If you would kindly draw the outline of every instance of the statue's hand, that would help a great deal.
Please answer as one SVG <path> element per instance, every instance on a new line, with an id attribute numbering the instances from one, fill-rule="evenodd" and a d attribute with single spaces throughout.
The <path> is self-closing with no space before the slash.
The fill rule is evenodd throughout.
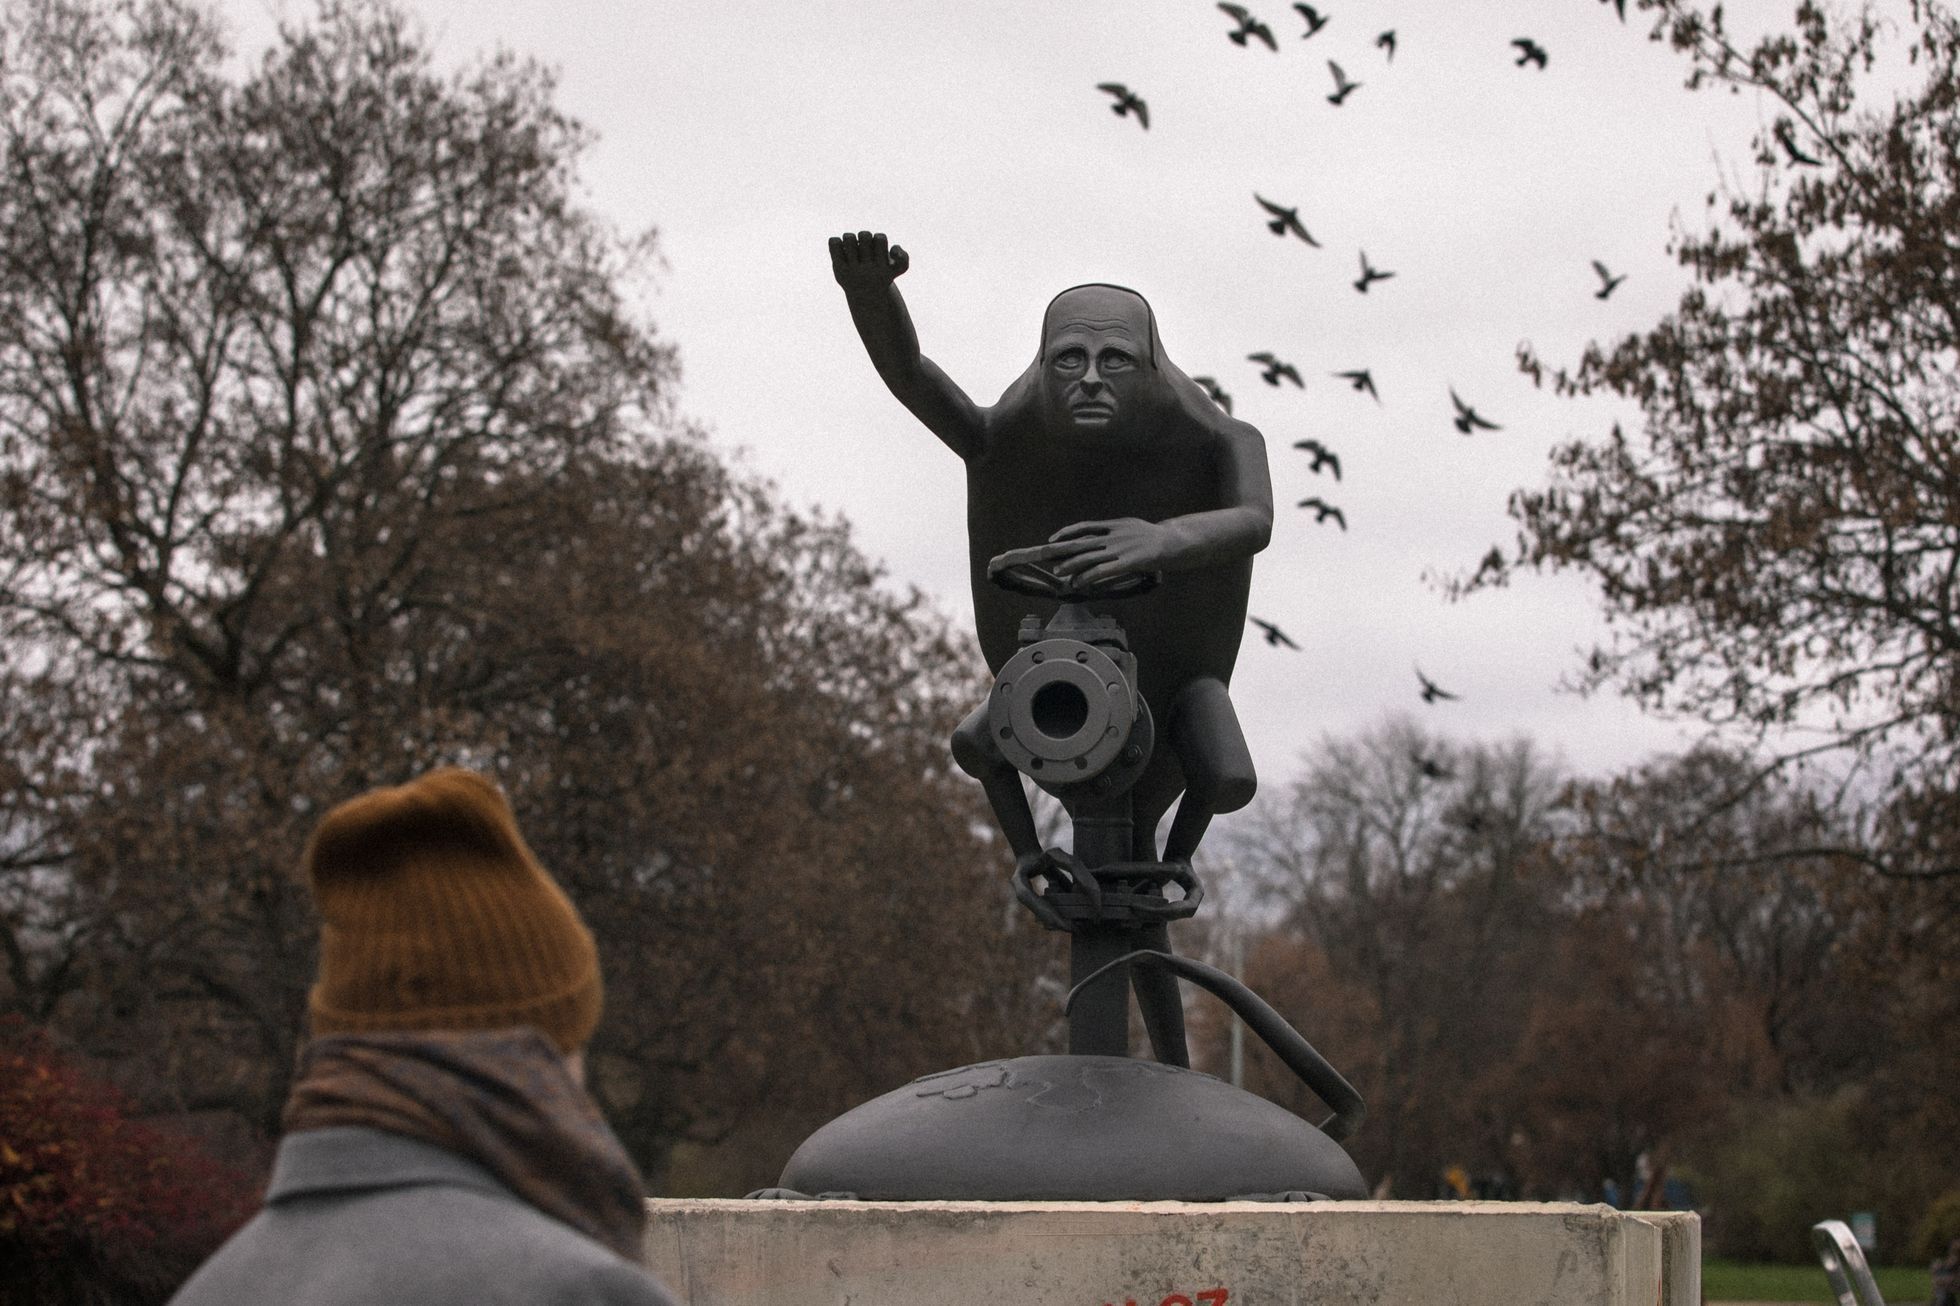
<path id="1" fill-rule="evenodd" d="M 885 234 L 862 231 L 829 238 L 834 277 L 848 295 L 880 292 L 909 268 L 909 257 L 900 246 L 889 244 Z"/>
<path id="2" fill-rule="evenodd" d="M 1050 537 L 1049 546 L 1054 552 L 1048 566 L 1056 573 L 1086 588 L 1126 574 L 1161 571 L 1171 556 L 1171 533 L 1161 525 L 1134 518 L 1080 522 L 1063 528 Z"/>

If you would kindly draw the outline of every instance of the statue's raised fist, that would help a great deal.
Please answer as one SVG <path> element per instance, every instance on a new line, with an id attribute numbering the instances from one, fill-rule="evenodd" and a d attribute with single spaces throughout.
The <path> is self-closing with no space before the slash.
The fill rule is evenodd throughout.
<path id="1" fill-rule="evenodd" d="M 885 234 L 861 231 L 830 238 L 829 243 L 835 279 L 848 292 L 878 289 L 889 285 L 909 268 L 909 258 L 901 247 L 889 243 Z"/>

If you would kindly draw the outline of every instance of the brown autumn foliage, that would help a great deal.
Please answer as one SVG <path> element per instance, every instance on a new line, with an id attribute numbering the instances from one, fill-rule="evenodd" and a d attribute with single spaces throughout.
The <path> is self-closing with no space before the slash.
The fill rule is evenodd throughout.
<path id="1" fill-rule="evenodd" d="M 1549 369 L 1527 346 L 1519 357 L 1524 370 L 1568 395 L 1613 394 L 1639 404 L 1640 429 L 1576 440 L 1555 451 L 1547 485 L 1512 496 L 1521 544 L 1514 560 L 1482 570 L 1461 588 L 1503 582 L 1519 568 L 1575 571 L 1593 581 L 1617 633 L 1592 654 L 1584 680 L 1617 687 L 1648 706 L 1754 732 L 1803 727 L 1785 755 L 1829 753 L 1860 768 L 1854 795 L 1861 818 L 1838 848 L 1892 874 L 1955 873 L 1955 762 L 1960 760 L 1960 599 L 1955 504 L 1960 501 L 1960 121 L 1960 15 L 1942 0 L 1856 9 L 1804 0 L 1791 27 L 1744 49 L 1727 32 L 1720 9 L 1687 0 L 1642 0 L 1654 17 L 1653 36 L 1682 53 L 1691 86 L 1748 91 L 1765 104 L 1766 128 L 1755 143 L 1755 178 L 1711 193 L 1705 230 L 1677 230 L 1670 247 L 1695 280 L 1675 310 L 1649 330 L 1587 348 L 1575 367 Z"/>
<path id="2" fill-rule="evenodd" d="M 1575 366 L 1551 367 L 1527 346 L 1520 366 L 1566 395 L 1611 394 L 1638 404 L 1640 427 L 1561 446 L 1545 486 L 1513 495 L 1521 542 L 1515 558 L 1488 563 L 1458 591 L 1507 582 L 1521 569 L 1574 570 L 1595 582 L 1616 634 L 1590 656 L 1583 681 L 1772 745 L 1754 765 L 1711 752 L 1584 789 L 1566 854 L 1640 956 L 1630 992 L 1700 995 L 1679 1009 L 1683 1042 L 1705 1042 L 1694 1078 L 1719 1090 L 1700 1155 L 1735 1181 L 1712 1183 L 1720 1201 L 1780 1204 L 1775 1215 L 1711 1223 L 1713 1235 L 1787 1253 L 1807 1196 L 1794 1176 L 1826 1135 L 1885 1182 L 1853 1204 L 1878 1204 L 1890 1228 L 1911 1227 L 1915 1205 L 1956 1180 L 1948 1157 L 1960 1103 L 1950 1083 L 1960 1029 L 1953 959 L 1960 727 L 1956 696 L 1960 382 L 1960 16 L 1943 0 L 1885 6 L 1800 2 L 1790 26 L 1747 46 L 1731 36 L 1720 8 L 1686 0 L 1642 0 L 1655 38 L 1683 55 L 1689 86 L 1752 93 L 1766 108 L 1749 178 L 1712 191 L 1705 226 L 1677 230 L 1671 249 L 1695 279 L 1674 310 L 1648 330 L 1587 348 Z"/>
<path id="3" fill-rule="evenodd" d="M 716 1140 L 762 1111 L 815 1120 L 919 1072 L 1021 1049 L 1044 947 L 1004 911 L 1003 868 L 981 834 L 973 790 L 952 776 L 943 741 L 975 691 L 970 654 L 917 599 L 891 594 L 840 525 L 784 511 L 767 488 L 734 477 L 673 411 L 674 352 L 632 308 L 651 240 L 613 233 L 577 206 L 571 186 L 584 132 L 553 107 L 549 76 L 508 56 L 444 76 L 419 32 L 384 0 L 330 0 L 234 79 L 210 16 L 180 0 L 27 0 L 0 36 L 0 603 L 0 1009 L 29 1013 L 117 1069 L 149 1107 L 230 1120 L 240 1148 L 272 1133 L 299 1036 L 315 926 L 292 867 L 311 824 L 332 802 L 441 762 L 475 765 L 499 777 L 540 855 L 570 886 L 601 939 L 610 1003 L 592 1054 L 598 1095 L 655 1183 L 677 1140 Z"/>
<path id="4" fill-rule="evenodd" d="M 1788 1254 L 1796 1214 L 1855 1196 L 1824 1184 L 1831 1175 L 1878 1176 L 1854 1195 L 1893 1228 L 1908 1228 L 1922 1205 L 1953 1182 L 1946 1129 L 1960 1098 L 1949 1081 L 1955 1040 L 1948 880 L 1896 880 L 1840 855 L 1790 858 L 1793 846 L 1831 847 L 1845 837 L 1828 802 L 1784 780 L 1744 785 L 1756 768 L 1746 757 L 1709 750 L 1653 762 L 1611 782 L 1568 781 L 1523 745 L 1456 745 L 1400 718 L 1353 740 L 1329 740 L 1309 756 L 1301 779 L 1233 849 L 1239 868 L 1268 889 L 1267 920 L 1247 958 L 1246 977 L 1362 1090 L 1370 1116 L 1349 1146 L 1367 1178 L 1401 1197 L 1438 1196 L 1443 1169 L 1456 1165 L 1514 1195 L 1597 1197 L 1610 1178 L 1628 1201 L 1641 1154 L 1690 1180 L 1710 1209 L 1710 1237 L 1730 1255 Z M 1261 1049 L 1248 1055 L 1247 1085 L 1311 1118 L 1325 1110 Z M 1225 1022 L 1204 1021 L 1204 1064 L 1223 1067 Z M 1837 1159 L 1814 1165 L 1793 1150 L 1824 1138 Z M 1763 1174 L 1824 1176 L 1812 1184 L 1761 1182 Z M 1707 795 L 1739 791 L 1743 796 L 1711 814 Z"/>
<path id="5" fill-rule="evenodd" d="M 1837 849 L 1854 840 L 1832 795 L 1783 779 L 1758 780 L 1760 765 L 1736 754 L 1707 749 L 1645 765 L 1614 781 L 1578 787 L 1554 853 L 1584 897 L 1587 924 L 1613 952 L 1588 944 L 1589 965 L 1614 974 L 1595 1028 L 1613 1031 L 1615 1081 L 1633 1080 L 1648 1118 L 1641 1144 L 1696 1181 L 1711 1241 L 1731 1255 L 1807 1259 L 1803 1234 L 1813 1221 L 1852 1209 L 1875 1209 L 1888 1230 L 1909 1230 L 1929 1201 L 1954 1182 L 1949 1125 L 1960 1100 L 1949 1074 L 1957 1050 L 1949 934 L 1956 902 L 1951 879 L 1889 877 Z"/>

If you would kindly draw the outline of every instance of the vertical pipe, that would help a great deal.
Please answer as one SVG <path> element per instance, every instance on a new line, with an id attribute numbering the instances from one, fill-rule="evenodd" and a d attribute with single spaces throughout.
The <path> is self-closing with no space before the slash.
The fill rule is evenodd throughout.
<path id="1" fill-rule="evenodd" d="M 1129 1055 L 1129 977 L 1126 970 L 1113 971 L 1077 996 L 1069 1015 L 1069 1048 L 1070 1054 L 1120 1056 Z M 1085 867 L 1093 868 L 1126 859 L 1130 854 L 1132 825 L 1128 794 L 1111 805 L 1120 810 L 1092 812 L 1086 806 L 1074 819 L 1074 852 Z M 1082 923 L 1071 936 L 1071 987 L 1096 970 L 1131 950 L 1130 930 L 1097 923 Z"/>

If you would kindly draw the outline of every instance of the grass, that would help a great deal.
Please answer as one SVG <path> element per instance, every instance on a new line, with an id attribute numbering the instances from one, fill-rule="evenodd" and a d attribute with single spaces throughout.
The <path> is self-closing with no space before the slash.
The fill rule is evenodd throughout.
<path id="1" fill-rule="evenodd" d="M 1821 1267 L 1815 1264 L 1804 1265 L 1745 1263 L 1705 1257 L 1702 1267 L 1703 1294 L 1707 1302 L 1736 1301 L 1792 1303 L 1831 1303 L 1835 1301 Z M 1888 1306 L 1926 1302 L 1930 1296 L 1930 1277 L 1927 1269 L 1910 1267 L 1879 1267 L 1873 1272 Z"/>

